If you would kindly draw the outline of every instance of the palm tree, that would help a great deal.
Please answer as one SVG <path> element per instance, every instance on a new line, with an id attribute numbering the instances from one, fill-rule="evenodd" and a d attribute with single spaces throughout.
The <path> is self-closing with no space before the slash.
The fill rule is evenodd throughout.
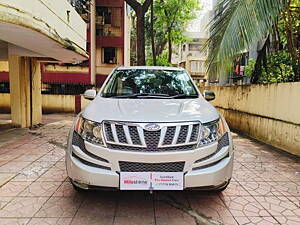
<path id="1" fill-rule="evenodd" d="M 207 62 L 208 64 L 208 71 L 210 75 L 220 71 L 227 71 L 229 67 L 237 56 L 249 48 L 252 44 L 261 40 L 265 40 L 272 30 L 272 28 L 281 12 L 285 10 L 290 1 L 291 0 L 219 0 L 219 1 L 215 8 L 215 15 L 210 24 L 211 28 L 211 35 L 204 48 L 209 48 L 209 53 Z"/>

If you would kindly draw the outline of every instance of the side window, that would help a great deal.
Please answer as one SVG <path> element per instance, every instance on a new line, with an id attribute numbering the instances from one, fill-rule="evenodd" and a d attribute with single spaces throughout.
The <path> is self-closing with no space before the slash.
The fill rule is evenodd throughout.
<path id="1" fill-rule="evenodd" d="M 96 9 L 97 11 L 96 22 L 98 25 L 111 24 L 111 20 L 112 14 L 111 9 L 107 7 L 99 7 L 99 5 Z"/>
<path id="2" fill-rule="evenodd" d="M 105 64 L 116 64 L 117 62 L 117 49 L 113 47 L 105 47 L 104 49 L 103 47 L 102 56 L 102 63 Z"/>

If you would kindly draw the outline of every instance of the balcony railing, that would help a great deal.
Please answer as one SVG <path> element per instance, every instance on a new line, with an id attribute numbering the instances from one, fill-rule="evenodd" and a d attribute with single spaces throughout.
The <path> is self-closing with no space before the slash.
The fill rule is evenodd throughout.
<path id="1" fill-rule="evenodd" d="M 124 38 L 122 37 L 105 36 L 104 36 L 97 36 L 97 46 L 106 47 L 124 47 Z"/>
<path id="2" fill-rule="evenodd" d="M 124 3 L 124 0 L 96 0 L 96 5 L 99 6 L 104 6 L 119 7 L 123 7 Z"/>

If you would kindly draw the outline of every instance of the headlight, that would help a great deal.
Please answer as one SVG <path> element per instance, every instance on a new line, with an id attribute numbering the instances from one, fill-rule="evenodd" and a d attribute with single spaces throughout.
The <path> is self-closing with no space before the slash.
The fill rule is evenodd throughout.
<path id="1" fill-rule="evenodd" d="M 92 143 L 97 144 L 103 145 L 102 127 L 100 123 L 95 122 L 82 118 L 84 117 L 79 117 L 75 125 L 75 131 L 85 140 Z"/>
<path id="2" fill-rule="evenodd" d="M 209 144 L 215 142 L 223 136 L 226 132 L 225 126 L 224 122 L 222 118 L 221 118 L 216 121 L 204 124 L 203 125 L 200 131 L 200 134 L 198 146 L 208 145 Z"/>

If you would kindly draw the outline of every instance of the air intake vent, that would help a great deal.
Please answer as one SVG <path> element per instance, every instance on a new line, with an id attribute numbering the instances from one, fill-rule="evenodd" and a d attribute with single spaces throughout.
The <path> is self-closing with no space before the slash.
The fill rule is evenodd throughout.
<path id="1" fill-rule="evenodd" d="M 180 162 L 160 163 L 146 163 L 126 162 L 121 162 L 123 161 L 119 162 L 120 170 L 123 172 L 182 172 L 184 168 L 185 162 Z"/>

